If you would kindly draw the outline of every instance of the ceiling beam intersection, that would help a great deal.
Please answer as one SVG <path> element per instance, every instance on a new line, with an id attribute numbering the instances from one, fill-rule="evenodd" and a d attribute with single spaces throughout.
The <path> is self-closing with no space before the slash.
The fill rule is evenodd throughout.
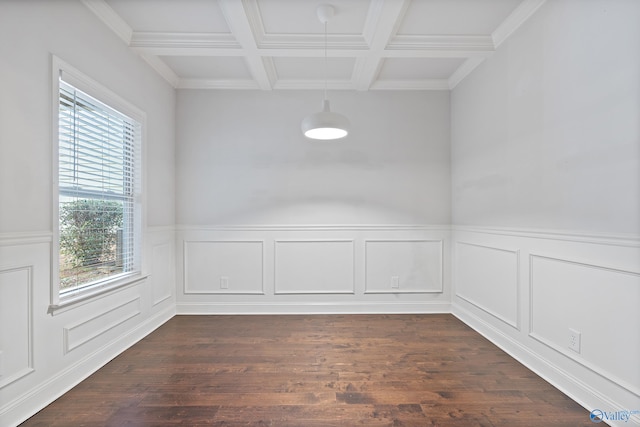
<path id="1" fill-rule="evenodd" d="M 410 2 L 409 0 L 373 0 L 371 4 L 365 25 L 365 29 L 364 34 L 369 43 L 369 55 L 357 59 L 352 79 L 357 90 L 368 90 L 376 78 L 382 66 L 384 54 L 387 45 L 397 30 Z"/>
<path id="2" fill-rule="evenodd" d="M 246 55 L 246 63 L 252 75 L 258 84 L 259 88 L 265 90 L 272 90 L 274 82 L 271 79 L 270 73 L 266 69 L 265 64 L 259 52 L 255 38 L 253 28 L 255 24 L 248 14 L 245 8 L 246 1 L 228 0 L 219 0 L 219 5 L 223 13 L 229 27 L 237 42 L 241 45 Z"/>
<path id="3" fill-rule="evenodd" d="M 266 34 L 257 0 L 219 0 L 219 5 L 230 29 L 231 33 L 151 32 L 137 32 L 103 0 L 80 0 L 128 46 L 139 54 L 154 70 L 174 87 L 188 88 L 263 89 L 304 89 L 315 88 L 323 83 L 310 79 L 279 80 L 274 58 L 315 58 L 324 56 L 324 34 Z M 382 90 L 392 89 L 425 90 L 453 89 L 544 4 L 546 0 L 523 0 L 501 24 L 489 35 L 417 35 L 397 34 L 403 18 L 412 0 L 371 0 L 362 34 L 328 34 L 328 57 L 354 58 L 354 66 L 350 80 L 329 82 L 333 89 Z M 181 78 L 162 60 L 161 56 L 184 56 L 243 57 L 254 80 L 238 79 L 199 79 Z M 464 62 L 446 79 L 398 80 L 377 80 L 384 61 L 389 58 L 465 58 Z"/>

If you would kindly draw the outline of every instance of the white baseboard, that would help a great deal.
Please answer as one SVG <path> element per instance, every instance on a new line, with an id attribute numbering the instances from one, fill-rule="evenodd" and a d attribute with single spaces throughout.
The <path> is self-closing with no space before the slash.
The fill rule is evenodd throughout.
<path id="1" fill-rule="evenodd" d="M 404 302 L 392 303 L 388 302 L 376 303 L 308 303 L 276 303 L 270 304 L 260 303 L 256 304 L 246 303 L 182 303 L 177 304 L 177 314 L 182 315 L 253 315 L 324 314 L 406 314 L 451 313 L 450 303 L 430 302 Z"/>
<path id="2" fill-rule="evenodd" d="M 394 314 L 450 313 L 488 339 L 493 343 L 588 410 L 596 408 L 614 408 L 620 406 L 570 374 L 560 369 L 525 346 L 458 305 L 446 303 L 427 303 L 305 304 L 219 304 L 179 303 L 175 312 L 173 306 L 153 316 L 125 335 L 94 352 L 41 385 L 0 409 L 0 425 L 17 425 L 36 413 L 92 374 L 111 360 L 177 314 L 181 315 L 214 314 L 221 315 L 244 314 Z M 610 425 L 640 425 L 638 417 L 634 416 L 629 422 L 622 424 L 614 423 Z"/>
<path id="3" fill-rule="evenodd" d="M 40 385 L 0 408 L 0 426 L 13 426 L 21 423 L 51 403 L 95 372 L 117 356 L 159 327 L 175 315 L 175 308 L 172 306 L 154 315 L 124 335 L 93 352 Z"/>
<path id="4" fill-rule="evenodd" d="M 468 326 L 472 328 L 508 354 L 582 406 L 588 411 L 600 408 L 622 408 L 619 404 L 613 401 L 574 376 L 556 366 L 527 347 L 457 304 L 453 303 L 451 307 L 451 313 Z M 627 426 L 640 425 L 640 417 L 634 414 L 628 422 L 609 422 L 613 426 Z"/>

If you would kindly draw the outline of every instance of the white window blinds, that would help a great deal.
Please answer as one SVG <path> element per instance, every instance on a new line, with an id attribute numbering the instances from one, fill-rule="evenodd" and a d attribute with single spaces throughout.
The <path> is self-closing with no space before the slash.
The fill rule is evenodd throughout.
<path id="1" fill-rule="evenodd" d="M 141 124 L 61 80 L 59 93 L 58 178 L 59 199 L 60 269 L 60 292 L 63 293 L 100 283 L 139 270 L 139 206 L 136 200 L 139 189 L 139 155 Z"/>

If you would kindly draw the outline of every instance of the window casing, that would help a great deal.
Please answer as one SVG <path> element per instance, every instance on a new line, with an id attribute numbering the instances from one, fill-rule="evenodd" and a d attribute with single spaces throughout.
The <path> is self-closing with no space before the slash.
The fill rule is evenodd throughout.
<path id="1" fill-rule="evenodd" d="M 141 273 L 142 206 L 141 199 L 141 165 L 142 123 L 123 111 L 129 109 L 142 118 L 141 114 L 111 93 L 68 67 L 60 68 L 57 82 L 56 153 L 56 187 L 54 205 L 56 230 L 54 246 L 57 252 L 54 256 L 56 268 L 52 292 L 52 305 L 55 306 L 129 282 Z"/>

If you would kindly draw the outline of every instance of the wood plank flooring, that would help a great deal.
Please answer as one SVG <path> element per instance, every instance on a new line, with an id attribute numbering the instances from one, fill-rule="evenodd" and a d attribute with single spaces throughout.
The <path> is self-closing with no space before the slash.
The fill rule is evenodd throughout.
<path id="1" fill-rule="evenodd" d="M 451 315 L 321 315 L 299 316 L 177 316 L 112 361 L 86 380 L 25 422 L 22 426 L 164 426 L 180 424 L 191 426 L 357 426 L 592 426 L 587 411 Z"/>

